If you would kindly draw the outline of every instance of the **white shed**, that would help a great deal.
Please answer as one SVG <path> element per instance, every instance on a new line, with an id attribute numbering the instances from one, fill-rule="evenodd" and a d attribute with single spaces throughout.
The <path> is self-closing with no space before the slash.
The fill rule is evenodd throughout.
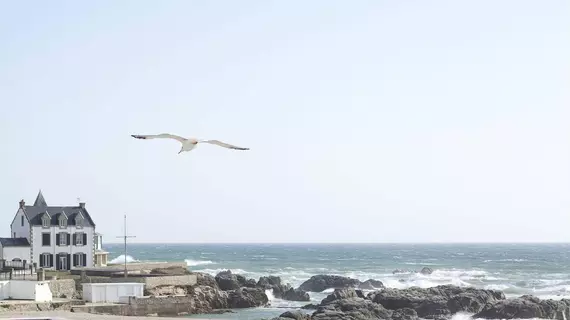
<path id="1" fill-rule="evenodd" d="M 94 303 L 99 303 L 103 302 L 110 303 L 120 303 L 120 297 L 126 297 L 130 296 L 139 298 L 143 297 L 144 289 L 144 283 L 82 283 L 83 291 L 83 300 Z"/>
<path id="2" fill-rule="evenodd" d="M 0 281 L 0 300 L 12 299 L 15 300 L 30 300 L 38 302 L 51 302 L 53 298 L 51 290 L 50 290 L 48 281 L 39 281 L 17 280 L 8 280 L 4 281 Z"/>

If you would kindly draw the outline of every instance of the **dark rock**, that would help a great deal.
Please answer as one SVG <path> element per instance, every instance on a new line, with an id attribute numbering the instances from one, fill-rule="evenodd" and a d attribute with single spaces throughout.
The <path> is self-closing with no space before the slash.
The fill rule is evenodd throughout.
<path id="1" fill-rule="evenodd" d="M 420 270 L 420 272 L 421 274 L 428 275 L 433 273 L 433 269 L 432 269 L 428 267 L 425 267 Z"/>
<path id="2" fill-rule="evenodd" d="M 281 294 L 281 299 L 287 300 L 290 301 L 310 301 L 310 297 L 308 293 L 302 290 L 293 288 L 289 288 L 289 289 Z"/>
<path id="3" fill-rule="evenodd" d="M 348 299 L 336 300 L 326 305 L 319 307 L 313 314 L 311 320 L 359 320 L 382 319 L 391 319 L 392 311 L 386 309 L 381 305 L 365 299 L 359 298 L 352 298 Z"/>
<path id="4" fill-rule="evenodd" d="M 226 270 L 228 271 L 223 271 L 219 273 L 215 276 L 215 280 L 217 283 L 220 289 L 225 291 L 239 289 L 241 286 L 238 276 L 232 273 L 231 270 Z M 244 279 L 246 279 L 241 276 L 240 277 Z"/>
<path id="5" fill-rule="evenodd" d="M 200 286 L 207 286 L 215 288 L 218 288 L 218 285 L 214 277 L 205 273 L 195 272 L 191 274 L 196 275 L 197 279 L 197 285 Z"/>
<path id="6" fill-rule="evenodd" d="M 214 309 L 225 309 L 229 308 L 228 301 L 228 297 L 227 292 L 224 292 L 216 288 L 209 286 L 204 286 L 195 286 L 190 289 L 189 295 L 193 297 L 195 309 L 195 313 L 210 313 Z"/>
<path id="7" fill-rule="evenodd" d="M 384 289 L 384 286 L 382 282 L 377 280 L 370 279 L 363 282 L 359 285 L 359 288 L 366 290 Z"/>
<path id="8" fill-rule="evenodd" d="M 407 308 L 404 308 L 393 311 L 392 316 L 392 320 L 419 320 L 417 312 L 413 309 Z"/>
<path id="9" fill-rule="evenodd" d="M 301 307 L 301 309 L 308 310 L 315 310 L 319 307 L 316 305 L 311 303 L 306 305 L 305 305 Z"/>
<path id="10" fill-rule="evenodd" d="M 346 288 L 344 289 L 335 289 L 333 293 L 329 295 L 321 301 L 321 306 L 331 303 L 338 300 L 347 299 L 359 298 L 364 299 L 365 297 L 361 290 L 356 290 L 352 288 Z"/>
<path id="11" fill-rule="evenodd" d="M 245 287 L 252 288 L 256 288 L 257 286 L 257 281 L 256 283 L 255 279 L 247 279 L 243 285 Z"/>
<path id="12" fill-rule="evenodd" d="M 310 319 L 310 315 L 306 313 L 299 310 L 291 310 L 293 311 L 288 311 L 280 315 L 279 318 L 291 319 L 300 320 Z"/>
<path id="13" fill-rule="evenodd" d="M 316 275 L 301 284 L 299 288 L 304 291 L 311 292 L 321 292 L 327 289 L 332 288 L 338 289 L 341 288 L 354 287 L 358 287 L 361 283 L 359 280 L 341 276 L 329 275 Z"/>
<path id="14" fill-rule="evenodd" d="M 288 285 L 275 285 L 270 287 L 270 290 L 272 290 L 274 297 L 279 298 L 277 299 L 282 299 L 283 296 L 285 292 L 292 288 L 291 286 L 287 284 Z"/>
<path id="15" fill-rule="evenodd" d="M 258 280 L 257 285 L 258 287 L 262 287 L 266 289 L 270 289 L 274 287 L 275 286 L 279 286 L 283 283 L 281 283 L 281 278 L 277 276 L 269 276 L 267 277 L 260 277 L 259 282 Z"/>
<path id="16" fill-rule="evenodd" d="M 388 288 L 381 291 L 377 291 L 369 294 L 367 298 L 376 303 L 382 304 L 386 309 L 393 310 L 408 308 L 414 309 L 419 317 L 424 318 L 435 318 L 446 317 L 461 311 L 465 312 L 474 313 L 481 311 L 486 304 L 506 299 L 504 295 L 501 291 L 457 287 L 457 286 L 444 285 L 425 289 L 415 287 L 400 290 Z"/>
<path id="17" fill-rule="evenodd" d="M 232 291 L 228 291 L 228 305 L 232 308 L 245 308 L 266 306 L 269 302 L 268 298 L 263 289 L 259 288 L 242 288 Z"/>
<path id="18" fill-rule="evenodd" d="M 533 296 L 526 295 L 518 298 L 499 301 L 493 304 L 486 305 L 483 310 L 474 315 L 473 318 L 496 319 L 512 319 L 516 318 L 521 319 L 537 318 L 546 319 L 554 319 L 563 320 L 570 319 L 570 299 L 563 299 L 559 301 L 549 299 L 545 301 Z"/>

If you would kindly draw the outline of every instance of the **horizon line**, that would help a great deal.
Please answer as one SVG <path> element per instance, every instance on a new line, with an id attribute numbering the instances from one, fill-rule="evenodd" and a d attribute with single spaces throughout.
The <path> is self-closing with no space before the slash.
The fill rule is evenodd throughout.
<path id="1" fill-rule="evenodd" d="M 568 241 L 553 241 L 531 242 L 487 242 L 483 241 L 463 242 L 131 242 L 127 244 L 166 244 L 189 245 L 392 245 L 396 244 L 425 245 L 430 245 L 434 244 L 441 245 L 472 244 L 570 244 L 570 240 Z M 117 244 L 124 245 L 124 242 L 109 242 L 111 241 L 103 243 L 112 244 Z"/>

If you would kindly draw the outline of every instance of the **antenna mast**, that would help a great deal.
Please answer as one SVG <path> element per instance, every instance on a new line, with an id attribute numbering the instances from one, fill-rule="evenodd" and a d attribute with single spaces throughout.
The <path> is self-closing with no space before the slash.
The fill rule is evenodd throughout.
<path id="1" fill-rule="evenodd" d="M 123 236 L 119 236 L 116 238 L 123 238 L 124 240 L 124 277 L 126 278 L 128 277 L 127 262 L 127 238 L 134 238 L 137 236 L 132 236 L 128 235 L 127 230 L 127 226 L 126 213 L 124 216 L 124 234 Z"/>

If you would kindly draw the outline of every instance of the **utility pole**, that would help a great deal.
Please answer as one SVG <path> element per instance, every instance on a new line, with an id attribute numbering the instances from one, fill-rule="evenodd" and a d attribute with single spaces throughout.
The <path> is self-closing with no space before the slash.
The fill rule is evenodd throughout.
<path id="1" fill-rule="evenodd" d="M 124 235 L 122 236 L 117 236 L 117 238 L 123 238 L 124 240 L 124 277 L 126 278 L 128 277 L 127 264 L 127 238 L 134 238 L 137 236 L 132 236 L 128 235 L 127 230 L 126 214 L 125 216 L 124 214 Z"/>

